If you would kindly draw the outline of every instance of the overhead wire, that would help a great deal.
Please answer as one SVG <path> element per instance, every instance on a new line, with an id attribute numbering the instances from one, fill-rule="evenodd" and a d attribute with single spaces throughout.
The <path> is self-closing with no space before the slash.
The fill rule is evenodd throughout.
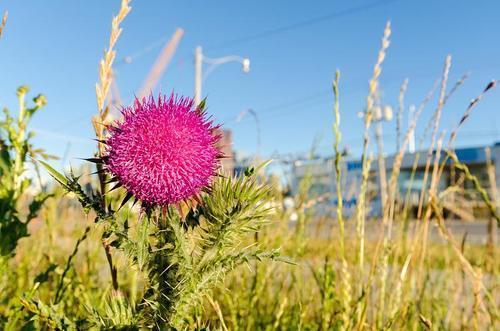
<path id="1" fill-rule="evenodd" d="M 223 49 L 234 45 L 261 39 L 285 32 L 302 28 L 333 19 L 340 18 L 361 12 L 400 0 L 379 0 L 371 3 L 353 7 L 339 11 L 335 11 L 328 14 L 317 17 L 315 17 L 285 25 L 246 36 L 212 45 L 208 45 L 205 49 L 212 50 Z M 141 49 L 123 58 L 120 64 L 121 65 L 132 62 L 134 60 L 143 56 L 152 51 L 156 48 L 161 46 L 170 37 L 164 36 Z"/>

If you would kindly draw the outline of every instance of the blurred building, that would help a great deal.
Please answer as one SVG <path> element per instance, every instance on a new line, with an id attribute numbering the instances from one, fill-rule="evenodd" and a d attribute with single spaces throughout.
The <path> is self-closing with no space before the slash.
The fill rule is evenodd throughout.
<path id="1" fill-rule="evenodd" d="M 470 181 L 463 180 L 461 172 L 454 168 L 451 161 L 448 161 L 438 184 L 438 190 L 440 191 L 457 183 L 460 188 L 457 192 L 450 193 L 443 201 L 446 214 L 452 217 L 472 220 L 479 217 L 488 217 L 488 210 Z M 292 189 L 295 194 L 305 187 L 309 190 L 309 194 L 314 197 L 324 194 L 329 194 L 330 198 L 326 200 L 330 207 L 337 207 L 334 159 L 331 157 L 309 160 L 298 160 L 293 163 L 292 170 Z M 490 146 L 459 148 L 455 150 L 458 159 L 468 167 L 472 175 L 476 176 L 484 188 L 491 194 L 494 190 L 500 191 L 500 180 L 490 180 L 492 174 L 494 179 L 500 178 L 500 142 Z M 424 176 L 426 164 L 427 151 L 419 152 L 405 155 L 401 165 L 397 186 L 399 193 L 399 199 L 405 199 L 410 206 L 410 210 L 415 212 L 419 202 L 419 198 L 424 185 Z M 362 164 L 360 160 L 352 159 L 344 159 L 341 164 L 342 174 L 341 183 L 343 199 L 344 212 L 346 216 L 352 215 L 356 209 L 362 177 Z M 381 206 L 379 176 L 379 170 L 376 162 L 372 162 L 367 189 L 368 215 L 377 216 L 381 214 Z M 395 157 L 393 154 L 385 158 L 387 180 L 389 182 Z M 425 191 L 430 187 L 430 178 L 432 171 L 432 163 L 426 184 Z M 488 175 L 488 159 L 492 164 L 492 172 Z M 444 151 L 439 160 L 443 160 L 445 156 Z M 330 208 L 333 214 L 334 208 Z"/>
<path id="2" fill-rule="evenodd" d="M 323 196 L 328 195 L 321 207 L 322 212 L 330 213 L 334 214 L 337 205 L 334 157 L 327 157 L 325 158 L 318 158 L 307 160 L 297 160 L 292 165 L 292 172 L 291 181 L 292 191 L 294 195 L 304 190 L 308 190 L 308 194 L 312 199 Z M 361 161 L 353 159 L 343 159 L 341 166 L 341 183 L 343 199 L 343 209 L 346 216 L 352 215 L 356 208 L 359 190 L 361 183 Z"/>

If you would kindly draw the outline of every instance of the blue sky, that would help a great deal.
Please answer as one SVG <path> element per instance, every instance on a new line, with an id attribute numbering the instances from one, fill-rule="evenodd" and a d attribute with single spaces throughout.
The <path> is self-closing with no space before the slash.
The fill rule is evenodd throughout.
<path id="1" fill-rule="evenodd" d="M 383 102 L 396 106 L 400 83 L 406 78 L 410 78 L 405 104 L 419 104 L 441 73 L 445 55 L 450 54 L 454 57 L 449 81 L 454 82 L 469 70 L 472 75 L 444 109 L 442 127 L 450 132 L 472 98 L 476 96 L 492 78 L 500 79 L 500 1 L 409 1 L 405 0 L 367 1 L 139 1 L 132 1 L 132 10 L 123 25 L 124 30 L 117 46 L 117 81 L 123 100 L 128 103 L 140 87 L 161 48 L 161 40 L 167 40 L 178 26 L 186 30 L 178 49 L 157 90 L 193 95 L 193 50 L 198 45 L 202 45 L 207 56 L 241 55 L 251 58 L 251 73 L 243 75 L 237 63 L 226 64 L 216 69 L 204 83 L 204 94 L 208 95 L 209 112 L 233 131 L 235 149 L 245 155 L 256 151 L 255 123 L 248 117 L 237 123 L 234 118 L 243 110 L 251 108 L 259 115 L 262 125 L 263 154 L 268 156 L 277 151 L 281 153 L 306 153 L 316 136 L 320 137 L 318 153 L 331 154 L 332 95 L 328 92 L 335 69 L 341 69 L 341 106 L 343 139 L 354 155 L 359 155 L 362 135 L 362 124 L 356 114 L 362 110 L 385 21 L 391 20 L 393 32 L 381 80 Z M 94 87 L 98 75 L 97 64 L 108 41 L 111 17 L 119 8 L 119 0 L 55 1 L 25 1 L 5 0 L 0 2 L 0 10 L 9 10 L 9 19 L 0 44 L 0 106 L 16 109 L 15 89 L 21 84 L 29 84 L 33 95 L 40 92 L 47 96 L 49 103 L 34 119 L 32 127 L 38 131 L 36 144 L 61 157 L 69 147 L 69 159 L 91 156 L 94 147 L 90 118 L 96 111 Z M 500 90 L 495 90 L 484 99 L 464 128 L 457 145 L 466 146 L 492 143 L 500 139 Z M 395 123 L 388 123 L 384 125 L 386 150 L 391 153 L 395 147 Z M 418 133 L 422 131 L 437 102 L 434 98 L 420 120 Z M 122 58 L 139 53 L 131 64 L 124 64 Z M 332 14 L 328 19 L 317 19 Z"/>

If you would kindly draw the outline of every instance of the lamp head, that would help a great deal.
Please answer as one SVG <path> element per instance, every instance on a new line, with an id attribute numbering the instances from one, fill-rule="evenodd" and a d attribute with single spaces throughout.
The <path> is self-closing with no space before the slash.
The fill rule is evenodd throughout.
<path id="1" fill-rule="evenodd" d="M 393 111 L 391 106 L 387 105 L 385 105 L 383 109 L 383 116 L 385 121 L 391 121 L 393 118 Z"/>
<path id="2" fill-rule="evenodd" d="M 248 58 L 244 58 L 241 63 L 242 63 L 242 70 L 244 73 L 248 73 L 250 70 L 250 60 Z"/>

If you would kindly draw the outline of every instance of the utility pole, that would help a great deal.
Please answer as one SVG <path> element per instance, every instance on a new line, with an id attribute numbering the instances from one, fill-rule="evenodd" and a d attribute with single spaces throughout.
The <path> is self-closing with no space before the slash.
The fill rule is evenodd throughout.
<path id="1" fill-rule="evenodd" d="M 377 142 L 378 150 L 378 161 L 380 181 L 381 201 L 382 215 L 384 215 L 386 206 L 388 192 L 387 179 L 385 160 L 385 157 L 383 153 L 383 136 L 382 121 L 390 122 L 393 118 L 393 109 L 387 105 L 382 107 L 375 107 L 374 112 L 375 110 L 375 133 Z M 392 168 L 394 165 L 392 163 Z"/>
<path id="2" fill-rule="evenodd" d="M 194 99 L 195 105 L 199 104 L 201 100 L 202 76 L 202 63 L 203 59 L 202 48 L 201 46 L 197 46 L 195 50 L 195 78 L 194 95 Z"/>
<path id="3" fill-rule="evenodd" d="M 237 116 L 236 121 L 237 122 L 239 123 L 247 114 L 251 115 L 255 121 L 256 127 L 256 143 L 257 141 L 256 150 L 256 159 L 258 160 L 260 159 L 261 145 L 261 128 L 259 119 L 257 113 L 252 109 L 248 109 L 243 111 Z"/>
<path id="4" fill-rule="evenodd" d="M 196 46 L 194 57 L 195 75 L 194 98 L 195 105 L 197 105 L 201 102 L 202 88 L 202 83 L 215 68 L 223 64 L 230 62 L 238 62 L 242 65 L 242 69 L 243 73 L 248 73 L 250 69 L 250 61 L 248 58 L 244 58 L 240 56 L 232 55 L 219 58 L 212 59 L 207 57 L 203 55 L 203 51 L 201 46 Z M 203 62 L 210 65 L 203 74 Z"/>
<path id="5" fill-rule="evenodd" d="M 410 133 L 409 143 L 409 147 L 408 149 L 410 154 L 414 154 L 415 152 L 415 129 L 412 129 Z M 414 120 L 415 120 L 414 116 L 415 112 L 415 106 L 413 105 L 411 105 L 409 109 L 408 123 L 408 127 L 411 127 Z"/>

